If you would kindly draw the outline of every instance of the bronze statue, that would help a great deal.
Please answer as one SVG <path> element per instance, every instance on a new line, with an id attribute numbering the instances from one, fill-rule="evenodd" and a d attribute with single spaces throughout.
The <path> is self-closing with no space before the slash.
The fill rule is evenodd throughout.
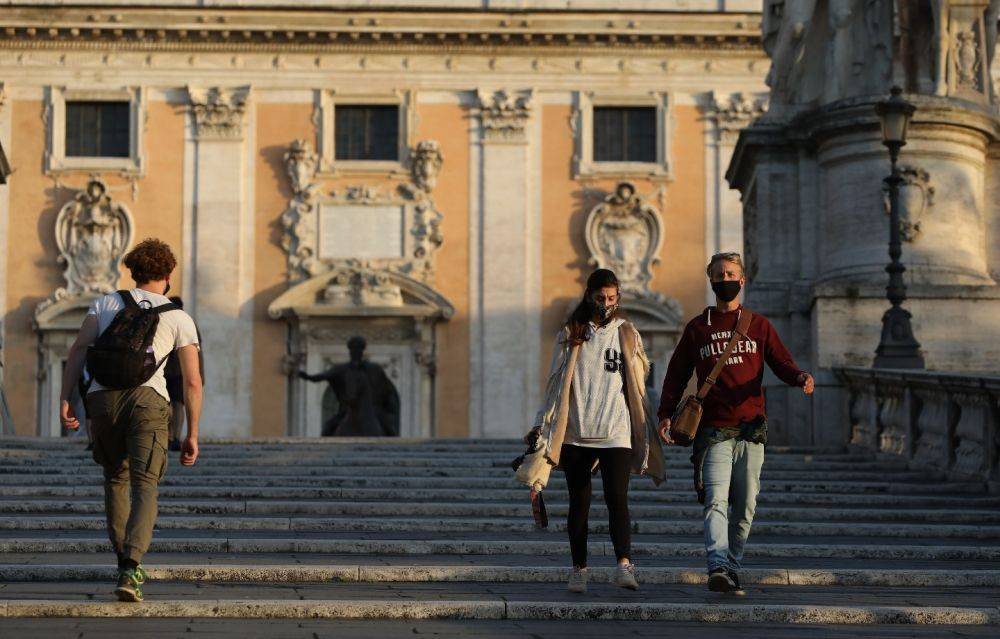
<path id="1" fill-rule="evenodd" d="M 311 375 L 301 370 L 298 377 L 308 381 L 328 383 L 337 400 L 338 406 L 337 413 L 323 424 L 322 436 L 349 436 L 358 437 L 381 436 L 398 436 L 400 410 L 399 397 L 395 387 L 384 371 L 382 367 L 363 358 L 366 343 L 363 338 L 356 336 L 349 339 L 347 344 L 350 355 L 350 362 L 335 365 L 325 372 L 317 375 Z"/>

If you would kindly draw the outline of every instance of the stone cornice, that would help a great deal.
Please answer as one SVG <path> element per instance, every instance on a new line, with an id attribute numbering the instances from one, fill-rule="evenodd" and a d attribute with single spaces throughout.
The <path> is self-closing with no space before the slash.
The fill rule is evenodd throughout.
<path id="1" fill-rule="evenodd" d="M 63 8 L 56 12 L 49 8 L 5 8 L 0 19 L 0 47 L 85 49 L 104 48 L 139 50 L 275 50 L 330 51 L 333 47 L 350 49 L 451 51 L 521 48 L 548 50 L 602 50 L 667 49 L 760 51 L 759 13 L 528 13 L 506 14 L 475 12 L 381 12 L 289 11 L 119 8 Z"/>

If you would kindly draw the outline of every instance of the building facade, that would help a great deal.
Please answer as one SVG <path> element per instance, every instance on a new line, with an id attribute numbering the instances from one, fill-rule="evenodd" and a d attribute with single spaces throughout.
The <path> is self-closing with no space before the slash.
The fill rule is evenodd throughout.
<path id="1" fill-rule="evenodd" d="M 346 339 L 365 336 L 370 359 L 383 365 L 401 393 L 403 436 L 494 437 L 522 435 L 537 408 L 556 332 L 579 297 L 587 274 L 598 265 L 615 269 L 624 283 L 626 309 L 642 330 L 654 362 L 653 386 L 658 386 L 680 328 L 710 300 L 703 266 L 712 252 L 743 249 L 741 202 L 723 179 L 739 130 L 767 108 L 764 78 L 770 65 L 760 43 L 760 1 L 748 1 L 288 2 L 280 0 L 193 2 L 59 2 L 59 9 L 26 0 L 10 2 L 0 18 L 0 141 L 13 171 L 0 191 L 0 305 L 5 389 L 17 434 L 58 436 L 57 391 L 66 352 L 92 298 L 131 283 L 119 260 L 131 245 L 151 235 L 171 243 L 180 261 L 170 285 L 197 321 L 203 337 L 207 379 L 202 434 L 208 437 L 318 435 L 329 400 L 323 387 L 296 378 L 347 358 Z"/>

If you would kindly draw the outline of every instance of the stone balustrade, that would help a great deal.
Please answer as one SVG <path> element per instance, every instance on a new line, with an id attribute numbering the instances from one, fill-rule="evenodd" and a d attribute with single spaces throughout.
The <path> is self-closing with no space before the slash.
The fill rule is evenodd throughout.
<path id="1" fill-rule="evenodd" d="M 891 454 L 905 456 L 917 468 L 943 469 L 959 477 L 980 478 L 991 482 L 994 487 L 1000 487 L 1000 377 L 926 371 L 894 370 L 850 367 L 836 369 L 835 373 L 847 390 L 851 444 Z"/>

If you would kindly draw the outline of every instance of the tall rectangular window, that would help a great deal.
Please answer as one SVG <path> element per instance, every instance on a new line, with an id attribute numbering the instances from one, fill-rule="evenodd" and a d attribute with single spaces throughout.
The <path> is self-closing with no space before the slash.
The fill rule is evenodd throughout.
<path id="1" fill-rule="evenodd" d="M 102 157 L 125 158 L 130 157 L 130 102 L 88 101 L 67 101 L 65 107 L 65 156 L 70 157 Z"/>
<path id="2" fill-rule="evenodd" d="M 607 106 L 593 108 L 593 161 L 598 162 L 632 162 L 653 163 L 657 162 L 656 151 L 657 132 L 656 127 L 656 107 L 621 107 Z"/>
<path id="3" fill-rule="evenodd" d="M 337 104 L 334 110 L 335 118 L 335 160 L 358 160 L 397 161 L 399 157 L 398 139 L 399 135 L 399 107 L 395 105 L 345 105 Z"/>

